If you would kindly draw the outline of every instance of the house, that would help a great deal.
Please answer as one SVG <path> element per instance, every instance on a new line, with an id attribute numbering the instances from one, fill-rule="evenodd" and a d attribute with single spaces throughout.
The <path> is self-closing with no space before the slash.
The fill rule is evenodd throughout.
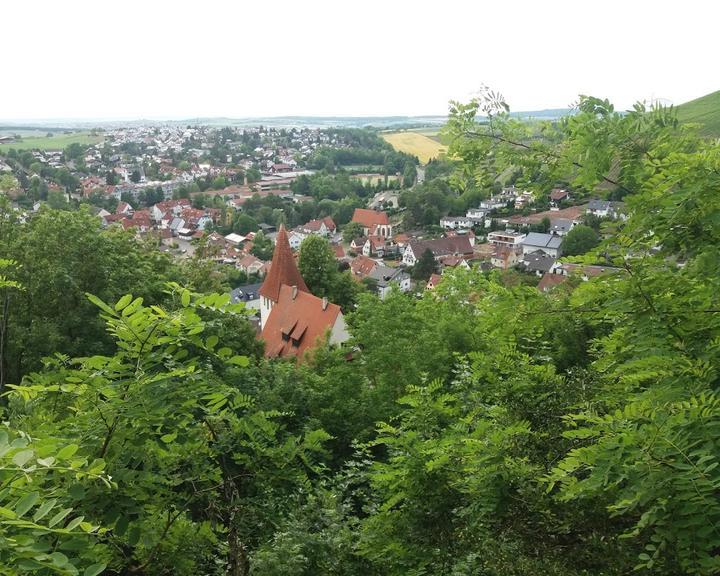
<path id="1" fill-rule="evenodd" d="M 388 239 L 380 236 L 369 236 L 366 240 L 362 248 L 362 254 L 366 256 L 375 256 L 381 258 L 386 256 L 392 253 L 393 254 L 397 253 L 398 249 L 397 245 Z"/>
<path id="2" fill-rule="evenodd" d="M 430 290 L 434 290 L 434 289 L 440 282 L 442 278 L 440 274 L 432 273 L 427 283 L 426 288 L 426 289 Z"/>
<path id="3" fill-rule="evenodd" d="M 467 237 L 470 242 L 471 246 L 475 247 L 476 241 L 476 236 L 472 229 L 462 230 L 448 230 L 445 234 L 446 237 L 464 236 Z"/>
<path id="4" fill-rule="evenodd" d="M 578 275 L 583 281 L 587 281 L 591 278 L 621 272 L 620 268 L 607 266 L 591 265 L 586 265 L 562 262 L 556 262 L 549 272 L 565 276 Z"/>
<path id="5" fill-rule="evenodd" d="M 459 255 L 446 255 L 448 256 L 443 256 L 438 259 L 439 262 L 443 268 L 463 268 L 467 270 L 472 269 L 468 261 L 465 256 Z"/>
<path id="6" fill-rule="evenodd" d="M 567 190 L 558 188 L 553 188 L 550 193 L 550 199 L 553 204 L 557 206 L 560 203 L 571 199 L 569 192 Z"/>
<path id="7" fill-rule="evenodd" d="M 294 229 L 288 236 L 288 240 L 289 244 L 293 251 L 297 251 L 299 249 L 302 242 L 305 239 L 306 235 Z"/>
<path id="8" fill-rule="evenodd" d="M 521 192 L 516 192 L 514 204 L 515 209 L 519 210 L 533 203 L 535 198 L 533 193 L 528 191 L 523 191 Z"/>
<path id="9" fill-rule="evenodd" d="M 476 208 L 472 208 L 467 210 L 466 217 L 472 220 L 476 223 L 480 223 L 484 218 L 486 213 L 486 209 Z"/>
<path id="10" fill-rule="evenodd" d="M 333 250 L 336 259 L 339 260 L 345 260 L 346 258 L 345 250 L 341 244 L 332 244 L 331 246 Z"/>
<path id="11" fill-rule="evenodd" d="M 359 224 L 363 226 L 363 234 L 367 236 L 370 235 L 381 236 L 387 238 L 392 237 L 393 233 L 393 227 L 389 222 L 388 216 L 385 212 L 366 209 L 356 208 L 351 221 Z"/>
<path id="12" fill-rule="evenodd" d="M 380 299 L 384 299 L 391 290 L 393 285 L 398 287 L 402 292 L 406 292 L 410 290 L 410 275 L 402 269 L 398 268 L 394 268 L 378 264 L 367 277 L 374 280 L 377 288 L 377 292 Z"/>
<path id="13" fill-rule="evenodd" d="M 328 216 L 322 219 L 311 220 L 307 223 L 299 228 L 301 232 L 308 235 L 311 234 L 327 237 L 336 232 L 337 228 L 332 218 Z"/>
<path id="14" fill-rule="evenodd" d="M 598 200 L 590 200 L 586 208 L 586 213 L 594 215 L 598 217 L 609 217 L 611 213 L 612 209 L 612 205 L 610 201 Z"/>
<path id="15" fill-rule="evenodd" d="M 470 257 L 473 255 L 473 248 L 469 239 L 465 236 L 456 236 L 430 240 L 414 240 L 409 242 L 403 254 L 403 262 L 409 266 L 413 266 L 419 260 L 423 253 L 427 250 L 431 251 L 436 261 L 445 256 L 452 255 L 458 255 Z"/>
<path id="16" fill-rule="evenodd" d="M 452 217 L 448 216 L 440 219 L 440 226 L 446 229 L 452 230 L 461 229 L 468 229 L 473 227 L 475 223 L 472 219 L 467 217 L 459 216 Z"/>
<path id="17" fill-rule="evenodd" d="M 280 289 L 282 285 L 293 286 L 306 293 L 308 289 L 297 267 L 293 253 L 291 249 L 287 233 L 282 224 L 277 235 L 271 267 L 259 292 L 261 299 L 261 328 L 265 326 L 273 306 L 279 301 Z"/>
<path id="18" fill-rule="evenodd" d="M 260 275 L 264 269 L 264 262 L 253 255 L 247 254 L 237 262 L 236 267 L 240 270 L 248 274 L 256 274 Z"/>
<path id="19" fill-rule="evenodd" d="M 551 270 L 556 261 L 555 257 L 551 256 L 540 250 L 530 253 L 524 255 L 521 264 L 523 268 L 526 272 L 533 273 L 538 276 L 542 276 Z"/>
<path id="20" fill-rule="evenodd" d="M 576 222 L 571 219 L 557 218 L 551 220 L 549 232 L 554 235 L 560 236 L 564 236 L 575 226 Z"/>
<path id="21" fill-rule="evenodd" d="M 519 232 L 509 231 L 494 231 L 487 234 L 487 241 L 491 244 L 498 247 L 502 247 L 515 248 L 519 249 L 526 235 Z"/>
<path id="22" fill-rule="evenodd" d="M 235 233 L 229 233 L 224 238 L 226 241 L 234 246 L 238 246 L 247 239 L 246 237 Z"/>
<path id="23" fill-rule="evenodd" d="M 523 254 L 528 254 L 539 250 L 549 255 L 558 258 L 561 254 L 561 250 L 562 238 L 555 235 L 532 232 L 528 234 L 522 242 L 522 250 Z"/>
<path id="24" fill-rule="evenodd" d="M 191 203 L 189 199 L 184 198 L 182 199 L 165 201 L 155 204 L 150 211 L 152 218 L 157 222 L 164 218 L 169 214 L 169 218 L 180 216 L 183 211 L 188 208 L 191 208 Z"/>
<path id="25" fill-rule="evenodd" d="M 491 263 L 493 267 L 503 270 L 508 270 L 520 262 L 522 257 L 520 251 L 514 248 L 506 246 L 497 246 L 494 251 L 491 257 Z"/>
<path id="26" fill-rule="evenodd" d="M 358 238 L 353 239 L 350 244 L 350 248 L 353 252 L 358 253 L 362 253 L 364 246 L 368 239 L 366 235 Z"/>
<path id="27" fill-rule="evenodd" d="M 507 207 L 509 202 L 514 202 L 514 197 L 511 195 L 499 195 L 493 196 L 491 198 L 480 201 L 480 209 L 490 212 Z"/>
<path id="28" fill-rule="evenodd" d="M 127 216 L 132 216 L 134 210 L 131 205 L 126 202 L 122 201 L 118 203 L 116 208 L 115 213 Z"/>
<path id="29" fill-rule="evenodd" d="M 325 340 L 331 344 L 339 344 L 349 339 L 349 335 L 343 315 L 339 306 L 330 302 L 325 298 L 317 297 L 295 285 L 281 284 L 278 294 L 278 300 L 274 304 L 263 326 L 261 337 L 265 342 L 265 356 L 272 358 L 294 358 L 301 362 L 307 352 Z M 273 265 L 271 273 L 277 267 Z"/>
<path id="30" fill-rule="evenodd" d="M 619 202 L 613 202 L 601 200 L 590 200 L 586 207 L 586 214 L 591 214 L 601 218 L 624 218 L 626 217 L 623 212 L 623 203 Z"/>
<path id="31" fill-rule="evenodd" d="M 567 277 L 562 275 L 554 274 L 547 272 L 543 276 L 537 287 L 540 292 L 547 293 L 555 287 L 567 281 Z"/>
<path id="32" fill-rule="evenodd" d="M 260 298 L 259 291 L 261 286 L 260 282 L 255 284 L 241 286 L 231 291 L 231 303 L 244 303 L 246 308 L 259 311 L 260 309 Z"/>
<path id="33" fill-rule="evenodd" d="M 379 264 L 378 262 L 368 257 L 360 255 L 354 258 L 350 262 L 350 269 L 353 277 L 359 280 L 368 277 Z"/>

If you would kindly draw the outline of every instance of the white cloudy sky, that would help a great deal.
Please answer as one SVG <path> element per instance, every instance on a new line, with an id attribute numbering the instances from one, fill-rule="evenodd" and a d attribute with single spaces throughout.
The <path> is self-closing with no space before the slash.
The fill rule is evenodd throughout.
<path id="1" fill-rule="evenodd" d="M 0 118 L 172 118 L 200 116 L 445 114 L 449 99 L 468 99 L 483 82 L 503 93 L 515 111 L 568 106 L 581 93 L 608 97 L 623 108 L 638 99 L 662 98 L 677 104 L 720 88 L 717 73 L 719 4 L 711 0 L 607 0 L 590 2 L 582 0 L 413 0 L 271 0 L 89 1 L 4 1 L 1 15 Z"/>

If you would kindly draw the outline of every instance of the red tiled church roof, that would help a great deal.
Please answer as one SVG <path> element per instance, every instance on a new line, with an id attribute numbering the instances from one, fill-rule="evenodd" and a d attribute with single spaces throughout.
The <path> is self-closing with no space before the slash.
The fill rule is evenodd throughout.
<path id="1" fill-rule="evenodd" d="M 376 225 L 386 225 L 389 223 L 387 215 L 385 212 L 376 211 L 368 209 L 356 208 L 353 215 L 352 222 L 357 222 L 367 228 L 373 229 Z"/>
<path id="2" fill-rule="evenodd" d="M 330 303 L 307 292 L 301 291 L 283 283 L 279 291 L 278 301 L 273 307 L 261 335 L 266 344 L 265 349 L 265 355 L 269 357 L 293 357 L 302 358 L 303 354 L 317 344 L 318 339 L 323 337 L 326 331 L 333 328 L 341 311 L 338 305 Z"/>
<path id="3" fill-rule="evenodd" d="M 298 269 L 291 249 L 289 243 L 287 233 L 283 225 L 281 225 L 277 237 L 273 255 L 271 268 L 259 291 L 260 296 L 268 298 L 274 302 L 278 301 L 282 285 L 293 286 L 297 286 L 298 290 L 305 292 L 309 291 Z"/>

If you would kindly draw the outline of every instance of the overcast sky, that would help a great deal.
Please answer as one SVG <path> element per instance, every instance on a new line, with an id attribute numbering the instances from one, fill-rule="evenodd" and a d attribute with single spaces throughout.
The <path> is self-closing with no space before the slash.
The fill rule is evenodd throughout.
<path id="1" fill-rule="evenodd" d="M 661 98 L 677 104 L 719 89 L 717 36 L 720 5 L 712 0 L 629 1 L 413 0 L 316 1 L 312 0 L 92 1 L 4 1 L 0 29 L 2 56 L 0 91 L 0 119 L 89 118 L 180 118 L 204 116 L 352 115 L 356 116 L 445 114 L 450 99 L 467 100 L 484 83 L 503 93 L 513 110 L 534 110 L 569 106 L 581 93 L 607 97 L 624 109 L 639 99 Z"/>

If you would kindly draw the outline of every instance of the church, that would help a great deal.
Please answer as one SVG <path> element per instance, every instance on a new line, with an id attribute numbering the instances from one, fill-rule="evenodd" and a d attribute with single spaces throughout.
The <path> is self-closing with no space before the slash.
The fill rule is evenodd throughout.
<path id="1" fill-rule="evenodd" d="M 295 358 L 302 362 L 304 354 L 315 346 L 327 336 L 329 344 L 339 344 L 347 340 L 349 336 L 343 315 L 339 306 L 330 302 L 325 298 L 319 298 L 310 293 L 298 269 L 285 228 L 281 225 L 277 237 L 270 269 L 260 289 L 261 337 L 265 342 L 265 356 L 270 357 Z"/>

